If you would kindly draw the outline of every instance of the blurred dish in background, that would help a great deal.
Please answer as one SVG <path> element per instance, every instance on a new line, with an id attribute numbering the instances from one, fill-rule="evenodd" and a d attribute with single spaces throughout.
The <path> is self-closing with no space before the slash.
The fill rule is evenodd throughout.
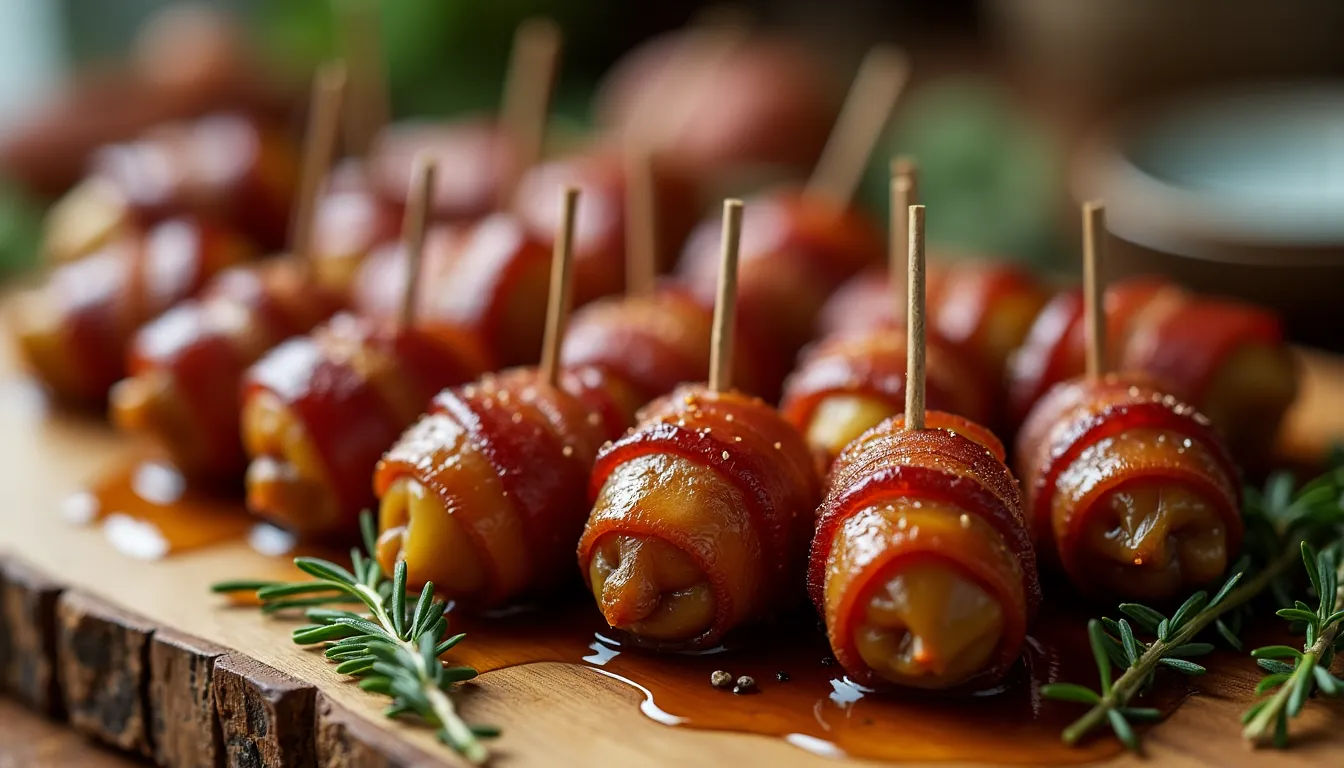
<path id="1" fill-rule="evenodd" d="M 1161 272 L 1197 290 L 1235 296 L 1272 307 L 1283 315 L 1295 339 L 1336 349 L 1344 348 L 1344 340 L 1337 331 L 1344 319 L 1340 290 L 1344 283 L 1344 127 L 1344 85 L 1299 84 L 1222 91 L 1143 112 L 1115 124 L 1087 146 L 1073 178 L 1078 199 L 1106 198 L 1110 231 L 1117 239 L 1111 268 L 1122 274 Z"/>

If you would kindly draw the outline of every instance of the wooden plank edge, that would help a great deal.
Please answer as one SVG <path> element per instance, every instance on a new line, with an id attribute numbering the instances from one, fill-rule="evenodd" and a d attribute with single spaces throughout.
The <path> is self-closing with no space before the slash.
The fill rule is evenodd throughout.
<path id="1" fill-rule="evenodd" d="M 152 756 L 148 688 L 148 656 L 154 625 L 142 617 L 122 610 L 97 597 L 75 590 L 66 590 L 57 601 L 57 637 L 56 660 L 67 718 L 75 730 L 123 750 L 148 757 Z"/>
<path id="2" fill-rule="evenodd" d="M 315 711 L 316 687 L 240 654 L 228 654 L 215 659 L 212 687 L 221 729 L 226 760 L 229 765 L 252 766 L 285 766 L 289 768 L 316 768 Z"/>
<path id="3" fill-rule="evenodd" d="M 366 718 L 353 714 L 319 691 L 316 704 L 316 748 L 318 765 L 324 768 L 435 768 L 448 765 L 443 755 L 433 755 L 417 748 L 390 731 L 371 724 Z"/>
<path id="4" fill-rule="evenodd" d="M 223 737 L 213 692 L 214 667 L 217 660 L 230 652 L 225 648 L 170 628 L 160 627 L 155 631 L 149 654 L 149 675 L 148 692 L 151 715 L 151 730 L 155 763 L 164 768 L 218 768 L 224 765 Z"/>
<path id="5" fill-rule="evenodd" d="M 56 656 L 57 635 L 56 610 L 59 597 L 65 588 L 11 554 L 0 557 L 0 688 L 29 708 L 49 717 L 60 718 L 64 715 L 63 698 Z"/>

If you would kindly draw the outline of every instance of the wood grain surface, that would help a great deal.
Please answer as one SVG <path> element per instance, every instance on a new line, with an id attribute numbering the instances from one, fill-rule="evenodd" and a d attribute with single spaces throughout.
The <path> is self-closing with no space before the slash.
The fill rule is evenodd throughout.
<path id="1" fill-rule="evenodd" d="M 15 372 L 5 350 L 0 352 L 0 458 L 5 502 L 0 511 L 0 668 L 9 694 L 42 711 L 60 712 L 62 698 L 78 713 L 92 704 L 93 719 L 72 715 L 84 730 L 153 756 L 164 766 L 212 765 L 213 748 L 237 765 L 412 766 L 458 763 L 427 729 L 382 718 L 385 699 L 365 694 L 314 653 L 289 642 L 290 625 L 207 594 L 208 584 L 228 577 L 271 577 L 282 566 L 240 543 L 225 544 L 154 562 L 132 559 L 113 550 L 99 528 L 70 525 L 60 515 L 63 499 L 135 448 L 99 421 L 50 412 L 33 386 Z M 499 725 L 504 735 L 491 744 L 499 766 L 620 766 L 723 765 L 835 766 L 837 761 L 804 752 L 778 739 L 666 727 L 640 714 L 641 692 L 589 669 L 549 663 L 515 667 L 485 674 L 466 688 L 459 702 L 468 720 Z M 1147 761 L 1125 754 L 1106 763 L 1115 766 L 1163 765 L 1193 768 L 1339 765 L 1344 749 L 1344 705 L 1313 701 L 1294 725 L 1294 750 L 1253 752 L 1241 746 L 1237 717 L 1249 700 L 1258 671 L 1245 657 L 1227 673 L 1211 676 L 1171 718 L 1146 732 Z M 1306 397 L 1291 421 L 1300 432 L 1283 443 L 1305 451 L 1344 436 L 1344 365 L 1323 368 L 1308 356 Z M 118 727 L 99 711 L 112 693 L 128 695 L 140 724 Z M 79 653 L 86 630 L 107 644 L 104 654 Z M 99 658 L 124 670 L 99 669 Z M 194 760 L 193 743 L 207 756 Z"/>

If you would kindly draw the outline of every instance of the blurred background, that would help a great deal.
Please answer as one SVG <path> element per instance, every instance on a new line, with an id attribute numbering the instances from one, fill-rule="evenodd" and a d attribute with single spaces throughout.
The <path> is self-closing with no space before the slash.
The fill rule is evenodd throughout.
<path id="1" fill-rule="evenodd" d="M 912 80 L 870 164 L 860 201 L 879 213 L 885 209 L 886 164 L 896 151 L 917 156 L 933 244 L 950 250 L 991 254 L 1065 272 L 1076 262 L 1078 201 L 1104 195 L 1115 240 L 1111 267 L 1120 273 L 1160 271 L 1203 290 L 1240 295 L 1284 311 L 1296 337 L 1339 348 L 1344 342 L 1321 327 L 1342 320 L 1338 292 L 1344 280 L 1344 3 L 1327 0 L 945 0 L 922 2 L 887 0 L 759 0 L 731 6 L 669 0 L 381 0 L 381 35 L 393 117 L 431 118 L 497 109 L 512 36 L 520 21 L 542 13 L 559 23 L 565 42 L 549 140 L 556 147 L 602 126 L 613 101 L 611 72 L 649 40 L 726 13 L 759 33 L 782 39 L 825 88 L 820 104 L 836 105 L 863 54 L 873 42 L 897 42 L 912 59 Z M 7 60 L 0 77 L 0 273 L 13 275 L 39 262 L 44 207 L 78 180 L 96 146 L 133 137 L 160 118 L 192 116 L 241 101 L 265 104 L 296 126 L 313 66 L 341 52 L 340 25 L 330 0 L 243 0 L 191 3 L 150 0 L 6 0 L 0 4 L 0 42 Z M 805 155 L 788 167 L 762 167 L 716 180 L 719 192 L 798 173 L 811 161 Z M 782 64 L 749 87 L 786 92 L 798 85 Z M 804 128 L 780 123 L 781 133 Z"/>

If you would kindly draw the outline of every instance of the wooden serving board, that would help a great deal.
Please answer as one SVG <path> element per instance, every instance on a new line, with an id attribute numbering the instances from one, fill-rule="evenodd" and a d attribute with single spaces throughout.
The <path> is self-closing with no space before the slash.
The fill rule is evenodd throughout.
<path id="1" fill-rule="evenodd" d="M 38 390 L 17 372 L 8 347 L 0 349 L 0 553 L 0 686 L 32 708 L 67 719 L 74 729 L 167 766 L 421 766 L 459 762 L 423 728 L 390 721 L 380 715 L 386 700 L 362 692 L 314 653 L 289 642 L 290 623 L 263 617 L 255 610 L 228 607 L 206 589 L 220 579 L 274 574 L 278 564 L 242 543 L 225 543 L 157 561 L 134 560 L 110 548 L 100 528 L 74 526 L 62 519 L 59 508 L 74 490 L 138 449 L 99 421 L 50 412 Z M 468 720 L 502 726 L 503 737 L 490 743 L 498 766 L 614 765 L 633 766 L 770 764 L 784 766 L 829 766 L 841 761 L 808 753 L 776 738 L 668 727 L 640 714 L 641 691 L 582 667 L 545 662 L 485 673 L 459 701 Z M 1195 684 L 1195 693 L 1167 721 L 1146 732 L 1146 755 L 1164 766 L 1337 766 L 1344 751 L 1341 702 L 1313 702 L 1293 725 L 1295 746 L 1290 752 L 1250 752 L 1241 745 L 1237 721 L 1260 674 L 1246 658 Z M 1304 459 L 1344 434 L 1344 362 L 1309 352 L 1305 390 L 1282 446 L 1292 459 Z M 1104 764 L 1117 766 L 1149 765 L 1133 755 L 1118 755 Z"/>

